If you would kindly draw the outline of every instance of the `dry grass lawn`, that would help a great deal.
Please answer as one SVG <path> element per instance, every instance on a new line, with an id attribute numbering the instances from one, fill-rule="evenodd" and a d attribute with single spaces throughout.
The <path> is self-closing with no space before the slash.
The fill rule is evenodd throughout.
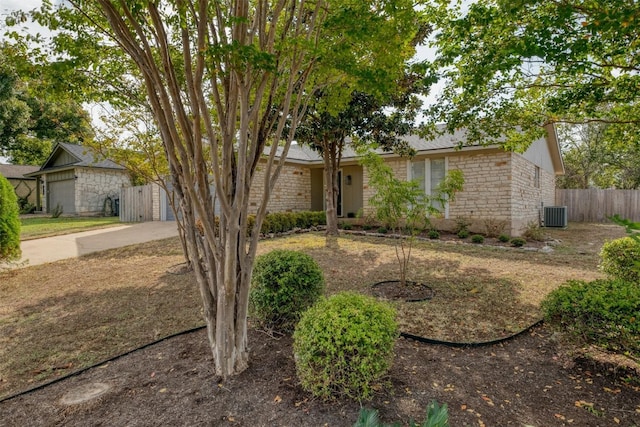
<path id="1" fill-rule="evenodd" d="M 171 267 L 183 261 L 178 239 L 169 239 L 109 251 L 76 259 L 0 273 L 0 398 L 132 349 L 162 337 L 202 324 L 200 299 L 191 274 L 170 274 Z M 593 279 L 601 276 L 597 269 L 599 248 L 604 240 L 622 236 L 623 230 L 615 226 L 571 224 L 569 230 L 553 230 L 548 233 L 563 242 L 550 254 L 514 249 L 498 249 L 490 246 L 456 245 L 439 242 L 418 242 L 414 249 L 409 278 L 429 285 L 436 291 L 432 301 L 416 303 L 397 303 L 402 331 L 433 338 L 468 342 L 499 338 L 523 328 L 540 318 L 538 304 L 546 294 L 568 279 Z M 281 248 L 301 250 L 316 258 L 324 271 L 328 295 L 343 290 L 354 290 L 370 294 L 373 282 L 398 279 L 393 239 L 347 236 L 338 238 L 338 248 L 328 248 L 321 234 L 309 233 L 262 241 L 260 252 Z"/>

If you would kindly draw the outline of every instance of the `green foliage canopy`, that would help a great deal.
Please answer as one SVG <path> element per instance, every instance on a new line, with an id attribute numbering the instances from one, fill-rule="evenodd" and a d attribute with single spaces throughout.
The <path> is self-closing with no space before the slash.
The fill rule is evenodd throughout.
<path id="1" fill-rule="evenodd" d="M 19 258 L 21 254 L 20 245 L 20 230 L 19 209 L 15 192 L 13 187 L 4 176 L 0 175 L 0 261 L 5 260 L 14 260 Z"/>
<path id="2" fill-rule="evenodd" d="M 436 21 L 437 36 L 433 43 L 439 52 L 432 71 L 445 82 L 445 88 L 437 104 L 428 112 L 431 121 L 446 121 L 448 130 L 464 127 L 468 128 L 470 140 L 490 142 L 500 141 L 508 148 L 525 150 L 528 142 L 543 134 L 542 125 L 549 122 L 601 122 L 615 124 L 619 135 L 632 131 L 640 121 L 640 9 L 635 1 L 621 0 L 478 0 L 467 6 L 459 0 L 452 7 L 449 0 L 439 0 L 433 10 Z"/>

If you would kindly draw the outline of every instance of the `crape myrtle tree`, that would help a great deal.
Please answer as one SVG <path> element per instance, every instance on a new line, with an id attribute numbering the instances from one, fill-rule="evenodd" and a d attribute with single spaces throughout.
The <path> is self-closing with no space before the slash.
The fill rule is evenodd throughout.
<path id="1" fill-rule="evenodd" d="M 429 122 L 446 122 L 448 131 L 465 126 L 468 130 L 469 140 L 477 142 L 499 142 L 511 149 L 525 150 L 529 141 L 544 134 L 544 123 L 584 123 L 595 122 L 613 124 L 609 131 L 615 131 L 621 141 L 640 124 L 640 10 L 635 0 L 477 0 L 470 4 L 461 1 L 437 0 L 431 15 L 436 17 L 433 45 L 437 50 L 433 73 L 444 82 L 443 94 L 428 112 Z"/>
<path id="2" fill-rule="evenodd" d="M 317 82 L 310 77 L 320 71 L 337 46 L 364 46 L 376 27 L 359 28 L 355 23 L 369 15 L 383 17 L 395 2 L 327 0 L 135 1 L 74 1 L 73 9 L 51 10 L 47 18 L 65 16 L 84 38 L 93 36 L 86 45 L 109 52 L 114 46 L 125 55 L 88 53 L 98 61 L 93 69 L 122 67 L 127 78 L 119 80 L 125 85 L 131 80 L 141 79 L 161 140 L 186 236 L 186 251 L 193 268 L 202 299 L 210 344 L 214 357 L 216 374 L 224 378 L 241 372 L 248 366 L 247 317 L 249 286 L 261 225 L 266 214 L 268 201 L 298 124 Z M 248 229 L 249 192 L 253 186 L 261 190 L 252 229 Z M 81 52 L 77 44 L 69 43 L 71 54 Z M 220 207 L 219 223 L 214 216 L 214 203 Z M 362 16 L 354 17 L 351 8 L 356 8 Z M 201 232 L 196 226 L 197 220 L 202 223 Z"/>

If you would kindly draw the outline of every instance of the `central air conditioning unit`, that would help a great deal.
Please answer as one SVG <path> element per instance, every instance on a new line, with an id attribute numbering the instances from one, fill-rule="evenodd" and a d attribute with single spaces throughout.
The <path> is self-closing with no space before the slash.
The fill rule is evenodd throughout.
<path id="1" fill-rule="evenodd" d="M 567 206 L 544 206 L 544 227 L 567 227 Z"/>

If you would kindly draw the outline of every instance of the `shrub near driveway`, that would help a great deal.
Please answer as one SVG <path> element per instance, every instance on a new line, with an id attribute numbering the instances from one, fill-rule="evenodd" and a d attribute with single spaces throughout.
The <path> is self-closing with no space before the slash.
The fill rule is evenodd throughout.
<path id="1" fill-rule="evenodd" d="M 601 258 L 600 269 L 612 277 L 636 283 L 640 286 L 640 252 L 640 241 L 634 239 L 630 237 L 623 238 L 610 241 L 604 244 L 601 251 Z"/>

